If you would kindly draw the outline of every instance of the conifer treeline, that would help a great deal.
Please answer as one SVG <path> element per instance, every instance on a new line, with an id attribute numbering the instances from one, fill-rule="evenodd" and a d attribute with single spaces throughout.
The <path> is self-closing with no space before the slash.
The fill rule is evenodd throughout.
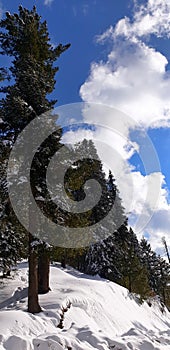
<path id="1" fill-rule="evenodd" d="M 86 248 L 78 249 L 68 249 L 54 248 L 54 258 L 62 262 L 63 266 L 69 264 L 85 273 L 93 275 L 97 274 L 104 278 L 111 280 L 129 289 L 130 292 L 140 294 L 141 300 L 151 296 L 158 295 L 163 303 L 170 307 L 170 265 L 161 257 L 152 250 L 150 245 L 144 237 L 139 241 L 132 228 L 128 226 L 128 219 L 123 208 L 116 182 L 110 170 L 107 178 L 102 169 L 102 163 L 97 178 L 95 174 L 94 178 L 100 182 L 105 182 L 105 188 L 107 188 L 107 192 L 100 204 L 106 215 L 106 220 L 101 222 L 100 231 L 97 232 L 96 241 Z M 88 141 L 84 140 L 81 145 L 82 148 L 91 148 L 91 154 L 95 153 L 95 147 L 92 141 Z M 109 216 L 107 221 L 107 208 L 110 204 L 110 208 L 116 204 L 112 217 Z M 92 215 L 96 222 L 101 221 L 100 210 L 98 212 L 94 211 Z M 79 166 L 77 166 L 76 173 L 77 175 L 76 182 L 78 185 L 80 179 Z M 78 189 L 73 192 L 76 200 Z M 89 229 L 93 236 L 93 225 Z M 86 167 L 84 162 L 84 171 L 86 175 Z M 73 176 L 70 171 L 70 178 Z M 71 171 L 75 173 L 76 170 Z M 82 178 L 82 170 L 81 175 Z"/>

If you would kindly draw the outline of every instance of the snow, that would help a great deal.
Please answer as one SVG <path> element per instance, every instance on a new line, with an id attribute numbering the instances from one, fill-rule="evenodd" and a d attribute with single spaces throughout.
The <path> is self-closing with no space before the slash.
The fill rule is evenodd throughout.
<path id="1" fill-rule="evenodd" d="M 90 350 L 94 349 L 103 350 L 109 349 L 120 350 L 166 350 L 170 349 L 170 313 L 165 309 L 163 313 L 158 302 L 153 302 L 150 308 L 146 302 L 141 305 L 134 296 L 130 295 L 128 290 L 118 285 L 107 280 L 102 279 L 98 276 L 93 277 L 85 275 L 71 268 L 63 270 L 58 264 L 51 266 L 50 282 L 51 290 L 48 294 L 40 296 L 40 301 L 43 311 L 37 315 L 27 314 L 27 283 L 28 271 L 26 263 L 20 263 L 17 270 L 14 274 L 15 277 L 4 281 L 3 289 L 1 285 L 0 306 L 0 350 L 61 350 L 65 349 L 70 350 Z M 66 307 L 70 303 L 72 304 L 64 314 L 63 329 L 57 327 L 60 320 L 60 315 L 62 307 Z"/>

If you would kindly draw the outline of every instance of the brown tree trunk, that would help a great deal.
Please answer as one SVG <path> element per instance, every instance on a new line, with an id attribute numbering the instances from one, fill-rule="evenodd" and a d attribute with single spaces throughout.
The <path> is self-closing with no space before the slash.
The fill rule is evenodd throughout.
<path id="1" fill-rule="evenodd" d="M 33 313 L 38 313 L 42 311 L 38 301 L 38 263 L 37 254 L 32 246 L 33 238 L 33 237 L 29 232 L 29 276 L 28 295 L 28 312 Z"/>
<path id="2" fill-rule="evenodd" d="M 50 260 L 49 255 L 47 251 L 44 251 L 39 253 L 38 264 L 38 293 L 40 294 L 44 294 L 48 293 L 50 289 L 49 284 L 49 280 L 50 264 Z"/>

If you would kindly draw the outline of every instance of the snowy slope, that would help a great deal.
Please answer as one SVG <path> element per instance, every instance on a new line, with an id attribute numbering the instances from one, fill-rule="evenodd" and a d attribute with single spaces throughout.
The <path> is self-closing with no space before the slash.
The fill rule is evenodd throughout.
<path id="1" fill-rule="evenodd" d="M 52 291 L 45 295 L 40 296 L 40 303 L 44 311 L 37 315 L 31 315 L 26 312 L 27 304 L 26 294 L 27 278 L 27 268 L 26 264 L 22 263 L 15 275 L 15 279 L 8 281 L 2 290 L 2 296 L 0 300 L 0 350 L 61 350 L 66 349 L 71 350 L 90 350 L 94 349 L 103 350 L 109 349 L 120 350 L 170 350 L 170 314 L 166 310 L 163 315 L 158 304 L 149 307 L 146 303 L 139 305 L 129 293 L 126 289 L 119 286 L 114 283 L 104 280 L 98 277 L 91 277 L 82 274 L 72 269 L 63 270 L 56 266 L 51 266 L 51 281 L 50 283 Z M 60 317 L 61 307 L 67 305 L 70 300 L 71 306 L 65 314 L 63 330 L 58 328 Z"/>

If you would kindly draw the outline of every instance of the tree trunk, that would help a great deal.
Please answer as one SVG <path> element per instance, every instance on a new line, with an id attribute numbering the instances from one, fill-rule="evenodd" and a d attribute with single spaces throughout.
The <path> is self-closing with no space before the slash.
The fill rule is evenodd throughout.
<path id="1" fill-rule="evenodd" d="M 130 293 L 132 293 L 132 279 L 130 274 L 128 277 L 129 283 L 129 287 L 128 288 Z"/>
<path id="2" fill-rule="evenodd" d="M 61 266 L 62 268 L 66 268 L 66 250 L 67 249 L 63 248 L 63 254 L 61 260 Z"/>
<path id="3" fill-rule="evenodd" d="M 38 301 L 38 265 L 37 254 L 32 246 L 33 238 L 33 237 L 29 232 L 29 276 L 28 295 L 28 312 L 33 313 L 38 313 L 42 311 Z"/>
<path id="4" fill-rule="evenodd" d="M 162 238 L 162 239 L 165 249 L 167 256 L 169 264 L 170 262 L 170 257 L 168 248 L 167 243 L 165 239 L 165 237 Z"/>
<path id="5" fill-rule="evenodd" d="M 61 262 L 61 266 L 62 268 L 66 268 L 66 264 L 65 257 L 62 257 Z"/>
<path id="6" fill-rule="evenodd" d="M 49 281 L 50 263 L 50 259 L 48 254 L 49 253 L 45 251 L 39 253 L 38 264 L 38 293 L 40 294 L 44 294 L 48 293 L 50 289 L 49 285 Z"/>
<path id="7" fill-rule="evenodd" d="M 6 278 L 11 276 L 11 272 L 10 269 L 4 269 L 3 274 L 3 278 Z"/>

